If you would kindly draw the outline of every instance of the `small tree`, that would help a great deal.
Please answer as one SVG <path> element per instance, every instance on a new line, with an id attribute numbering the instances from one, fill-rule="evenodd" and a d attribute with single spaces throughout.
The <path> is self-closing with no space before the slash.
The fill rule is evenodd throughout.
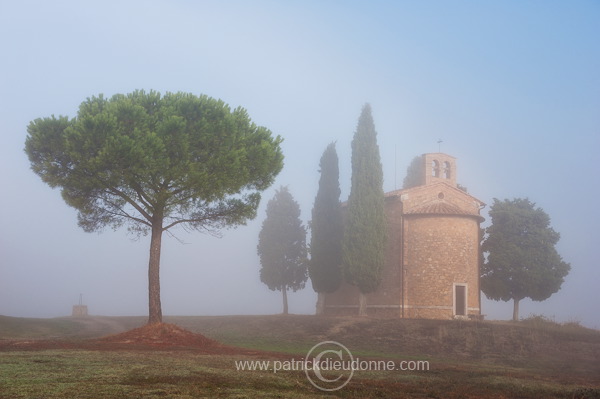
<path id="1" fill-rule="evenodd" d="M 495 300 L 514 300 L 513 320 L 519 320 L 519 301 L 528 297 L 535 301 L 543 301 L 559 290 L 571 266 L 564 262 L 555 247 L 561 235 L 550 227 L 550 216 L 527 199 L 517 199 L 500 201 L 495 199 L 489 213 L 492 224 L 486 230 L 487 235 L 482 245 L 482 249 L 487 255 L 487 260 L 481 267 L 481 288 L 488 298 Z"/>
<path id="2" fill-rule="evenodd" d="M 324 151 L 319 163 L 321 176 L 319 182 L 319 186 L 312 211 L 310 252 L 309 273 L 314 291 L 318 293 L 317 314 L 323 313 L 324 306 L 322 293 L 333 292 L 340 286 L 342 278 L 341 270 L 342 252 L 341 242 L 343 233 L 342 217 L 340 203 L 339 168 L 335 143 L 330 143 Z"/>
<path id="3" fill-rule="evenodd" d="M 281 187 L 269 202 L 266 211 L 267 217 L 264 221 L 259 236 L 259 241 L 257 249 L 262 267 L 260 271 L 260 279 L 272 290 L 278 290 L 282 292 L 283 298 L 283 313 L 288 315 L 288 306 L 287 291 L 290 287 L 294 291 L 304 288 L 307 277 L 307 264 L 306 231 L 300 219 L 300 208 L 286 187 Z"/>
<path id="4" fill-rule="evenodd" d="M 162 322 L 159 271 L 162 233 L 178 225 L 194 230 L 207 231 L 216 234 L 223 228 L 245 224 L 247 220 L 255 217 L 260 198 L 260 192 L 270 186 L 283 165 L 283 156 L 280 148 L 281 138 L 273 136 L 267 128 L 256 126 L 242 107 L 232 111 L 224 102 L 209 97 L 183 93 L 168 93 L 163 96 L 156 92 L 136 91 L 126 95 L 118 94 L 107 100 L 102 96 L 89 98 L 80 105 L 78 115 L 72 119 L 65 117 L 37 119 L 30 123 L 25 148 L 34 172 L 53 188 L 59 187 L 64 201 L 78 210 L 78 222 L 85 232 L 101 231 L 106 225 L 116 229 L 126 223 L 133 233 L 151 233 L 148 277 L 149 291 L 149 324 Z"/>
<path id="5" fill-rule="evenodd" d="M 366 315 L 366 298 L 364 294 L 375 291 L 379 286 L 381 279 L 381 274 L 384 264 L 384 250 L 386 239 L 386 227 L 384 209 L 383 174 L 375 128 L 371 113 L 371 107 L 367 104 L 363 108 L 352 143 L 352 166 L 351 189 L 345 216 L 343 244 L 343 258 L 344 276 L 349 283 L 357 286 L 360 292 L 359 303 L 359 315 Z"/>
<path id="6" fill-rule="evenodd" d="M 403 181 L 403 189 L 406 189 L 419 186 L 425 184 L 424 177 L 424 161 L 422 156 L 417 156 L 413 158 L 413 159 L 407 169 L 407 173 Z"/>

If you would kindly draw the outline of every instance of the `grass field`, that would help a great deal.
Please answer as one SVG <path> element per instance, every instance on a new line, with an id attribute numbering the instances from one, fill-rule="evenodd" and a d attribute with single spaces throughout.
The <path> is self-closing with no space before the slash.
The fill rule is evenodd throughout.
<path id="1" fill-rule="evenodd" d="M 119 333 L 144 324 L 145 317 L 105 317 L 42 319 L 0 317 L 0 398 L 258 398 L 315 398 L 319 397 L 380 398 L 600 398 L 600 332 L 571 324 L 561 325 L 537 318 L 517 323 L 411 320 L 387 320 L 364 318 L 326 318 L 311 316 L 234 316 L 212 317 L 166 317 L 165 321 L 217 340 L 229 346 L 247 348 L 217 353 L 193 347 L 122 347 L 110 349 L 83 345 L 66 348 L 61 343 L 82 343 L 103 335 Z M 344 388 L 329 392 L 313 387 L 303 370 L 272 370 L 275 364 L 284 365 L 303 358 L 313 345 L 326 340 L 334 340 L 346 346 L 354 357 L 374 362 L 383 360 L 398 364 L 403 361 L 427 361 L 430 370 L 356 371 Z M 270 370 L 238 370 L 238 366 L 243 362 L 269 362 Z M 340 372 L 324 372 L 325 378 L 334 379 Z"/>

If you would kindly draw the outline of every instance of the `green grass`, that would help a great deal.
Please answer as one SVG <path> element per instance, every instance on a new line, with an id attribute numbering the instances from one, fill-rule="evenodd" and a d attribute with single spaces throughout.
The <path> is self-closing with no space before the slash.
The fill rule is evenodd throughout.
<path id="1" fill-rule="evenodd" d="M 63 398 L 67 397 L 88 398 L 142 398 L 167 397 L 178 398 L 201 397 L 237 397 L 242 398 L 265 397 L 295 397 L 296 382 L 287 375 L 268 372 L 237 372 L 235 366 L 236 357 L 200 355 L 182 352 L 113 352 L 52 350 L 37 352 L 5 352 L 0 359 L 0 398 Z"/>
<path id="2" fill-rule="evenodd" d="M 273 352 L 256 355 L 209 355 L 188 351 L 119 350 L 111 351 L 74 350 L 0 351 L 0 398 L 257 398 L 312 398 L 331 397 L 354 398 L 541 398 L 600 399 L 600 333 L 571 323 L 563 325 L 544 319 L 534 318 L 516 323 L 507 323 L 329 318 L 306 316 L 229 316 L 225 317 L 170 317 L 165 320 L 233 346 Z M 345 387 L 335 392 L 320 391 L 311 385 L 303 371 L 237 371 L 235 361 L 258 360 L 282 361 L 302 358 L 313 345 L 324 340 L 336 340 L 347 346 L 359 359 L 426 360 L 430 362 L 430 371 L 357 371 Z M 111 328 L 122 331 L 143 322 L 143 318 L 29 319 L 0 317 L 0 338 L 25 339 L 63 336 L 70 340 L 104 334 Z"/>
<path id="3" fill-rule="evenodd" d="M 81 331 L 82 325 L 75 319 L 60 318 L 50 319 L 37 319 L 10 317 L 0 315 L 0 339 L 3 338 L 48 338 L 69 336 Z"/>
<path id="4" fill-rule="evenodd" d="M 258 358 L 196 354 L 182 351 L 143 352 L 112 351 L 48 350 L 47 351 L 5 352 L 0 358 L 0 398 L 131 398 L 188 398 L 211 397 L 234 398 L 299 398 L 336 397 L 353 398 L 357 397 L 438 398 L 504 397 L 517 398 L 571 398 L 577 392 L 587 395 L 580 398 L 600 398 L 600 391 L 581 385 L 541 380 L 522 370 L 485 369 L 439 366 L 434 361 L 429 371 L 414 372 L 390 371 L 357 372 L 346 387 L 329 395 L 311 386 L 302 371 L 236 371 L 235 360 L 259 360 Z"/>
<path id="5" fill-rule="evenodd" d="M 275 352 L 290 354 L 306 354 L 311 347 L 315 345 L 315 342 L 310 340 L 300 341 L 295 340 L 289 341 L 285 339 L 271 338 L 264 338 L 260 337 L 234 334 L 219 334 L 211 337 L 216 340 L 227 345 L 255 350 Z"/>

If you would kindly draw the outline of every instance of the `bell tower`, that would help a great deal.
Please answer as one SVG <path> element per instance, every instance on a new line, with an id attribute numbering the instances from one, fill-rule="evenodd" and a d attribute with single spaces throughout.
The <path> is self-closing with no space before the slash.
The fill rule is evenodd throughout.
<path id="1" fill-rule="evenodd" d="M 425 174 L 423 181 L 424 181 L 426 185 L 439 182 L 444 182 L 454 187 L 457 187 L 456 178 L 456 158 L 443 153 L 428 153 L 422 155 L 424 164 L 423 170 Z"/>

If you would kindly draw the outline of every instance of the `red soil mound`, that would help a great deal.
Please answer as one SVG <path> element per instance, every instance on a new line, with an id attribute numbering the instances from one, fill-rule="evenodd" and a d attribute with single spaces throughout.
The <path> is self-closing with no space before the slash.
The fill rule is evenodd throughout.
<path id="1" fill-rule="evenodd" d="M 163 323 L 150 324 L 122 333 L 108 336 L 100 338 L 94 341 L 100 344 L 117 345 L 125 344 L 130 345 L 137 345 L 157 347 L 180 347 L 206 349 L 219 348 L 223 346 L 221 344 L 200 334 L 191 332 L 173 324 Z"/>
<path id="2" fill-rule="evenodd" d="M 190 350 L 202 353 L 213 354 L 255 354 L 259 352 L 238 348 L 229 347 L 200 334 L 191 332 L 173 324 L 159 323 L 144 326 L 118 334 L 92 339 L 78 340 L 80 339 L 64 340 L 57 339 L 49 340 L 0 340 L 0 351 L 7 350 L 30 350 L 63 349 L 110 350 Z"/>

